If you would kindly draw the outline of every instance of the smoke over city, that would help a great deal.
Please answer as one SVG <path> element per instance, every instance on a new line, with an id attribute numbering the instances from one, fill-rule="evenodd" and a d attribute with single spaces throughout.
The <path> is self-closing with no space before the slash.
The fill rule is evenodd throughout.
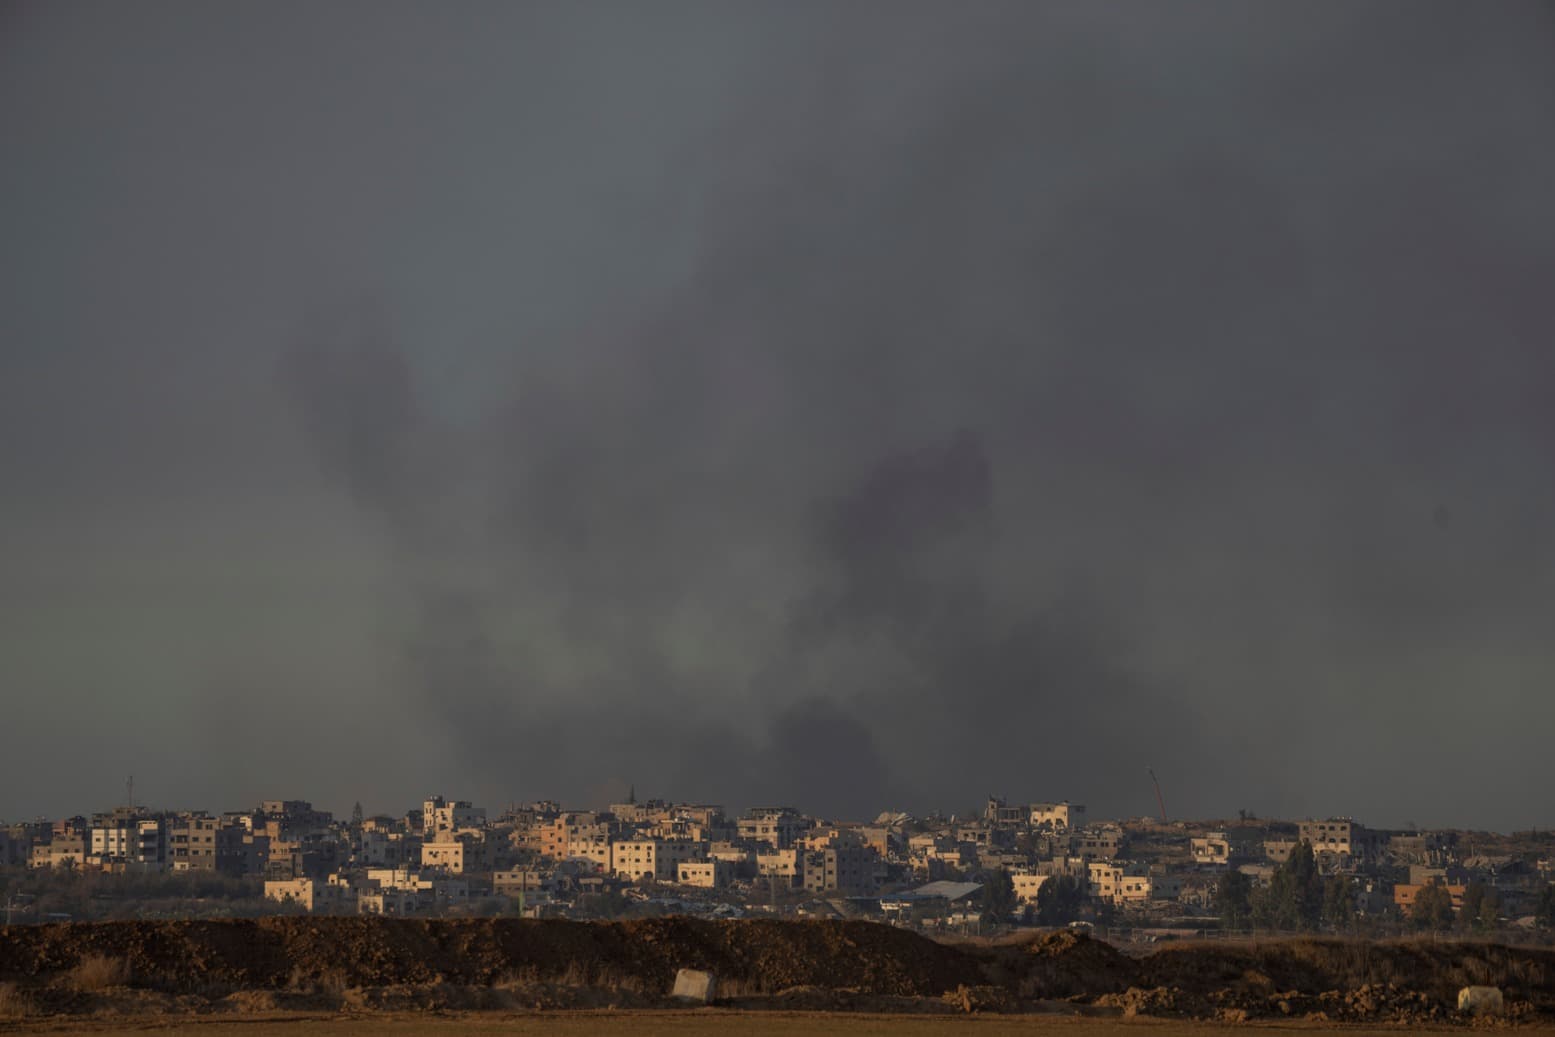
<path id="1" fill-rule="evenodd" d="M 116 800 L 126 774 L 169 805 L 220 808 L 289 795 L 397 812 L 431 791 L 490 804 L 547 797 L 585 806 L 636 793 L 745 805 L 783 802 L 833 816 L 974 808 L 987 794 L 1086 801 L 1093 816 L 1152 813 L 1154 767 L 1174 815 L 1353 813 L 1374 824 L 1546 825 L 1555 709 L 1555 307 L 1545 282 L 1555 265 L 1555 20 L 1545 4 L 855 4 L 838 7 L 686 2 L 645 6 L 96 9 L 89 23 L 43 5 L 10 8 L 0 42 L 0 268 L 0 471 L 6 473 L 0 666 L 12 737 L 0 765 L 0 817 Z"/>

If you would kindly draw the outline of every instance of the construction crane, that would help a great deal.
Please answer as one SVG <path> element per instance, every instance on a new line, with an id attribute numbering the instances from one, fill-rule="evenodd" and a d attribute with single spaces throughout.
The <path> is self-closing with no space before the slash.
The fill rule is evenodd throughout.
<path id="1" fill-rule="evenodd" d="M 1164 799 L 1159 781 L 1151 767 L 1147 767 L 1147 772 L 1150 776 L 1154 785 L 1157 800 L 1159 809 L 1161 822 L 1167 824 L 1167 817 Z"/>

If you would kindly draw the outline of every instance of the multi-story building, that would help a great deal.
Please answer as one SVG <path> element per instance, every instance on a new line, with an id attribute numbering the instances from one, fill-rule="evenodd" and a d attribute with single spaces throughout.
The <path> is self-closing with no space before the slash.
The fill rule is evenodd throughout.
<path id="1" fill-rule="evenodd" d="M 675 882 L 678 874 L 678 865 L 683 861 L 706 859 L 707 844 L 689 840 L 665 840 L 641 837 L 614 841 L 610 843 L 611 857 L 610 871 L 632 881 L 648 878 L 658 881 Z"/>
<path id="2" fill-rule="evenodd" d="M 546 885 L 544 876 L 540 872 L 530 869 L 516 868 L 511 870 L 493 872 L 492 877 L 493 893 L 498 896 L 515 897 L 541 891 Z"/>
<path id="3" fill-rule="evenodd" d="M 1040 888 L 1050 879 L 1048 875 L 1024 873 L 1012 873 L 1010 877 L 1017 902 L 1023 904 L 1035 904 L 1038 899 Z"/>
<path id="4" fill-rule="evenodd" d="M 487 842 L 479 830 L 454 830 L 444 829 L 437 833 L 437 840 L 432 841 L 431 836 L 421 844 L 421 868 L 450 875 L 463 875 L 490 869 L 490 858 L 487 853 Z"/>
<path id="5" fill-rule="evenodd" d="M 1109 860 L 1121 856 L 1126 844 L 1126 834 L 1117 826 L 1101 826 L 1072 834 L 1069 843 L 1069 854 L 1087 859 Z"/>
<path id="6" fill-rule="evenodd" d="M 734 876 L 732 866 L 725 861 L 713 859 L 681 861 L 678 865 L 677 881 L 681 884 L 701 888 L 722 888 L 728 885 Z"/>
<path id="7" fill-rule="evenodd" d="M 80 869 L 84 867 L 88 855 L 89 839 L 83 833 L 72 835 L 56 835 L 47 842 L 35 843 L 31 849 L 28 866 L 35 869 L 42 868 L 67 868 Z"/>
<path id="8" fill-rule="evenodd" d="M 1018 805 L 1008 805 L 1003 798 L 990 796 L 984 810 L 983 819 L 986 823 L 994 825 L 1018 825 L 1030 823 L 1030 807 Z"/>
<path id="9" fill-rule="evenodd" d="M 755 869 L 758 880 L 764 883 L 775 883 L 779 886 L 796 884 L 801 874 L 800 850 L 795 849 L 757 851 L 755 862 Z"/>
<path id="10" fill-rule="evenodd" d="M 217 819 L 204 816 L 193 816 L 186 819 L 174 822 L 167 832 L 167 854 L 169 870 L 176 872 L 196 871 L 209 872 L 220 870 L 233 872 L 238 856 L 234 851 L 241 843 L 241 829 L 225 829 Z M 228 851 L 223 855 L 218 854 L 219 848 Z"/>
<path id="11" fill-rule="evenodd" d="M 565 812 L 550 820 L 536 823 L 528 829 L 528 838 L 522 848 L 531 849 L 545 857 L 558 860 L 569 857 L 571 847 L 577 844 L 602 840 L 608 843 L 612 834 L 611 824 L 594 812 Z"/>
<path id="12" fill-rule="evenodd" d="M 1299 823 L 1298 840 L 1309 844 L 1321 862 L 1340 867 L 1379 859 L 1387 841 L 1382 833 L 1372 831 L 1348 818 L 1332 818 L 1322 821 L 1310 820 Z"/>
<path id="13" fill-rule="evenodd" d="M 1093 898 L 1108 902 L 1114 902 L 1121 891 L 1126 870 L 1123 865 L 1111 862 L 1093 861 L 1088 864 L 1087 875 L 1089 893 Z"/>
<path id="14" fill-rule="evenodd" d="M 636 801 L 632 796 L 627 802 L 612 804 L 608 807 L 608 812 L 621 822 L 632 825 L 649 824 L 669 818 L 672 813 L 671 805 L 660 799 L 651 799 L 641 802 Z"/>
<path id="15" fill-rule="evenodd" d="M 1058 803 L 1036 803 L 1029 806 L 1028 822 L 1032 828 L 1045 828 L 1055 830 L 1071 830 L 1084 824 L 1085 809 L 1083 805 L 1063 801 Z"/>
<path id="16" fill-rule="evenodd" d="M 94 817 L 90 831 L 90 844 L 87 852 L 94 858 L 128 860 L 135 852 L 132 848 L 138 845 L 137 825 L 140 815 L 136 812 L 120 807 L 110 815 L 98 815 Z"/>
<path id="17" fill-rule="evenodd" d="M 726 842 L 710 844 L 707 857 L 711 860 L 717 860 L 729 865 L 734 878 L 749 878 L 756 874 L 757 852 L 748 846 L 739 846 Z"/>
<path id="18" fill-rule="evenodd" d="M 1438 883 L 1398 883 L 1393 888 L 1393 904 L 1406 915 L 1413 915 L 1416 898 L 1421 890 L 1430 885 L 1439 885 L 1446 889 L 1450 895 L 1453 912 L 1456 916 L 1462 909 L 1467 886 Z"/>
<path id="19" fill-rule="evenodd" d="M 646 878 L 655 880 L 661 873 L 659 853 L 662 844 L 660 840 L 649 838 L 634 838 L 611 842 L 611 872 L 633 882 Z"/>
<path id="20" fill-rule="evenodd" d="M 270 880 L 265 882 L 265 898 L 279 902 L 298 905 L 311 914 L 342 913 L 356 910 L 355 895 L 349 886 L 341 883 L 325 882 L 307 878 L 285 880 Z"/>
<path id="21" fill-rule="evenodd" d="M 362 891 L 356 899 L 358 914 L 391 917 L 403 917 L 415 915 L 425 910 L 431 901 L 430 890 L 388 888 Z"/>
<path id="22" fill-rule="evenodd" d="M 859 846 L 843 846 L 819 850 L 802 851 L 800 867 L 802 883 L 805 889 L 814 892 L 838 891 L 847 894 L 861 894 L 869 892 L 873 888 L 875 855 L 871 851 Z"/>
<path id="23" fill-rule="evenodd" d="M 1266 859 L 1275 864 L 1282 864 L 1289 860 L 1291 855 L 1300 843 L 1297 839 L 1287 836 L 1274 836 L 1262 841 L 1263 852 Z"/>
<path id="24" fill-rule="evenodd" d="M 608 835 L 601 833 L 570 839 L 566 845 L 564 857 L 568 860 L 586 860 L 597 870 L 603 871 L 611 869 L 611 840 Z"/>
<path id="25" fill-rule="evenodd" d="M 775 849 L 782 850 L 791 848 L 810 826 L 808 820 L 796 810 L 790 807 L 765 807 L 751 809 L 745 816 L 738 819 L 736 825 L 738 838 L 746 842 L 764 844 Z"/>
<path id="26" fill-rule="evenodd" d="M 1193 837 L 1190 841 L 1191 852 L 1195 863 L 1210 865 L 1225 865 L 1229 863 L 1232 853 L 1232 845 L 1224 831 L 1209 832 L 1201 837 Z"/>
<path id="27" fill-rule="evenodd" d="M 274 840 L 297 839 L 311 833 L 326 831 L 334 820 L 329 812 L 316 810 L 310 802 L 299 800 L 276 800 L 261 803 L 259 823 L 255 825 L 255 831 L 261 831 Z"/>
<path id="28" fill-rule="evenodd" d="M 469 801 L 447 801 L 441 796 L 434 796 L 424 801 L 422 812 L 422 832 L 424 840 L 435 841 L 435 836 L 485 827 L 485 809 L 476 807 Z"/>

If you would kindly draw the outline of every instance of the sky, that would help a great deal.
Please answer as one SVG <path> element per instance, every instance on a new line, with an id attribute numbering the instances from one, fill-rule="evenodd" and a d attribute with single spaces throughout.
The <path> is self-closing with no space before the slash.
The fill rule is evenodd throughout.
<path id="1" fill-rule="evenodd" d="M 399 813 L 428 796 L 601 806 L 628 793 L 742 806 L 785 802 L 832 817 L 977 809 L 986 797 L 1086 802 L 1093 817 L 1153 813 L 1152 767 L 1174 817 L 1350 815 L 1377 826 L 1555 827 L 1555 200 L 1555 6 L 1524 2 L 917 2 L 147 3 L 0 5 L 0 818 L 92 812 L 135 798 L 165 808 L 239 809 L 273 797 Z"/>

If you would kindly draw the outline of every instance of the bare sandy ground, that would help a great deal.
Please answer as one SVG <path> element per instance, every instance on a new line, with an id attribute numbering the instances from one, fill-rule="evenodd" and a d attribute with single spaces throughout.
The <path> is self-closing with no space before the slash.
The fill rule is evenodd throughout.
<path id="1" fill-rule="evenodd" d="M 656 1037 L 739 1034 L 743 1037 L 815 1037 L 820 1034 L 928 1036 L 947 1033 L 989 1037 L 1114 1037 L 1193 1037 L 1253 1030 L 1265 1033 L 1339 1031 L 1352 1037 L 1396 1037 L 1405 1032 L 1465 1033 L 1461 1028 L 1347 1026 L 1286 1022 L 1233 1025 L 1138 1018 L 1126 1020 L 1057 1016 L 919 1016 L 830 1013 L 743 1012 L 715 1009 L 684 1011 L 630 1011 L 333 1016 L 313 1015 L 278 1015 L 235 1018 L 0 1020 L 0 1033 L 63 1035 L 73 1034 L 110 1035 L 185 1034 L 203 1037 L 454 1037 L 471 1034 L 583 1037 L 596 1034 Z M 1517 1027 L 1515 1032 L 1529 1037 L 1555 1035 L 1555 1027 Z"/>

